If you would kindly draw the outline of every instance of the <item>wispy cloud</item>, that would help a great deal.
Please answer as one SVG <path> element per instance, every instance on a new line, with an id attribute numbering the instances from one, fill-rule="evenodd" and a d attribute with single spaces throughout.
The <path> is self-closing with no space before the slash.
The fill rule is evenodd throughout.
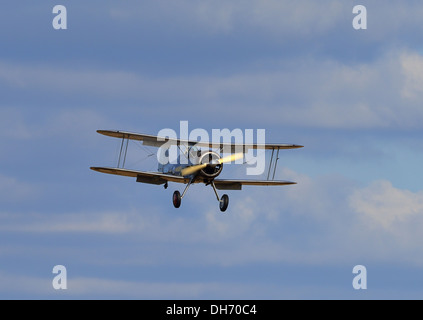
<path id="1" fill-rule="evenodd" d="M 423 98 L 419 89 L 420 79 L 418 75 L 422 58 L 417 52 L 392 52 L 378 58 L 377 62 L 348 65 L 333 61 L 293 60 L 283 62 L 272 72 L 240 73 L 218 76 L 188 76 L 152 78 L 136 73 L 117 71 L 88 71 L 66 70 L 49 66 L 39 67 L 0 64 L 0 73 L 5 81 L 12 85 L 16 82 L 24 82 L 27 90 L 39 90 L 64 94 L 76 94 L 94 97 L 120 99 L 143 103 L 152 103 L 158 107 L 148 113 L 162 116 L 166 114 L 163 106 L 173 105 L 180 108 L 180 112 L 189 112 L 200 104 L 216 111 L 235 116 L 243 121 L 259 120 L 270 124 L 274 121 L 283 124 L 314 128 L 355 129 L 369 128 L 416 129 L 422 128 L 423 110 L 419 107 L 423 102 Z M 144 108 L 140 112 L 146 114 Z"/>
<path id="2" fill-rule="evenodd" d="M 283 287 L 276 285 L 264 285 L 256 282 L 244 283 L 233 281 L 222 282 L 218 281 L 185 281 L 158 282 L 150 281 L 134 281 L 96 277 L 87 277 L 69 276 L 67 280 L 67 290 L 54 290 L 52 286 L 53 273 L 50 278 L 0 272 L 0 297 L 4 299 L 13 298 L 17 295 L 29 299 L 112 299 L 177 299 L 280 299 L 313 298 L 322 296 L 335 298 L 341 288 L 340 286 L 328 285 L 323 289 L 316 285 L 300 286 L 284 285 Z"/>
<path id="3" fill-rule="evenodd" d="M 341 176 L 323 176 L 312 178 L 285 169 L 284 175 L 300 183 L 290 188 L 245 189 L 242 196 L 238 193 L 233 195 L 229 212 L 222 215 L 214 203 L 204 202 L 199 194 L 201 213 L 195 216 L 183 214 L 168 214 L 163 207 L 145 209 L 128 211 L 43 214 L 0 214 L 0 229 L 4 232 L 51 235 L 79 234 L 83 236 L 109 234 L 118 236 L 121 240 L 132 245 L 143 243 L 160 246 L 170 242 L 179 248 L 162 248 L 167 261 L 182 262 L 181 257 L 196 256 L 197 263 L 202 263 L 233 266 L 254 262 L 281 262 L 319 264 L 338 263 L 340 256 L 351 261 L 361 258 L 374 258 L 379 255 L 387 255 L 406 250 L 419 250 L 421 240 L 418 226 L 423 223 L 420 214 L 423 210 L 423 197 L 420 192 L 415 193 L 394 188 L 389 182 L 376 182 L 368 187 L 358 188 L 355 182 Z M 131 254 L 131 258 L 121 259 L 121 263 L 138 264 L 161 264 L 164 258 L 148 251 L 140 254 Z M 387 249 L 372 241 L 376 238 L 400 240 Z M 370 242 L 357 252 L 358 244 Z M 414 263 L 422 263 L 417 256 Z"/>
<path id="4" fill-rule="evenodd" d="M 133 228 L 126 214 L 116 213 L 103 213 L 99 214 L 88 212 L 85 214 L 57 214 L 53 215 L 45 214 L 17 214 L 19 213 L 11 214 L 4 213 L 0 214 L 0 219 L 2 222 L 0 229 L 5 232 L 40 233 L 46 234 L 49 233 L 108 233 L 115 234 L 124 233 L 129 231 Z"/>
<path id="5" fill-rule="evenodd" d="M 401 56 L 401 66 L 405 77 L 405 81 L 404 86 L 402 91 L 404 98 L 415 100 L 421 102 L 423 94 L 423 57 L 419 54 L 414 53 L 410 54 L 405 54 Z"/>
<path id="6" fill-rule="evenodd" d="M 225 34 L 260 28 L 267 33 L 272 33 L 279 36 L 293 34 L 316 34 L 326 31 L 338 23 L 342 18 L 342 7 L 337 1 L 329 0 L 322 1 L 318 4 L 311 1 L 301 1 L 300 5 L 287 1 L 277 1 L 273 0 L 262 2 L 249 0 L 245 1 L 211 1 L 207 0 L 200 3 L 188 0 L 184 0 L 176 4 L 169 2 L 158 3 L 154 2 L 140 4 L 136 6 L 132 5 L 115 7 L 110 7 L 110 16 L 117 21 L 125 22 L 143 19 L 153 23 L 162 22 L 165 18 L 167 23 L 179 29 L 191 30 L 191 32 L 200 30 L 210 34 Z M 160 12 L 160 15 L 153 15 L 152 12 Z"/>
<path id="7" fill-rule="evenodd" d="M 209 282 L 160 282 L 115 280 L 96 277 L 85 277 L 69 276 L 67 279 L 67 290 L 53 290 L 52 281 L 55 275 L 52 273 L 50 278 L 18 274 L 8 274 L 0 271 L 0 296 L 4 299 L 14 297 L 16 293 L 23 295 L 29 299 L 51 298 L 56 299 L 82 298 L 87 297 L 91 298 L 96 297 L 108 299 L 124 298 L 139 299 L 196 299 L 209 296 L 232 298 L 249 295 L 253 296 L 257 289 L 254 285 L 231 283 Z"/>
<path id="8" fill-rule="evenodd" d="M 23 198 L 24 200 L 34 199 L 40 193 L 36 185 L 25 181 L 21 181 L 14 177 L 7 176 L 0 174 L 0 201 L 3 203 L 12 203 L 21 202 Z"/>

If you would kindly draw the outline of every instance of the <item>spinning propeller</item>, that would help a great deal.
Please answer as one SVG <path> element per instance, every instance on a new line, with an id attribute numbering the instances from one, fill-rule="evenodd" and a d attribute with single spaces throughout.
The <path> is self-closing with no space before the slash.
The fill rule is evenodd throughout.
<path id="1" fill-rule="evenodd" d="M 233 154 L 220 159 L 214 162 L 210 163 L 201 164 L 195 165 L 185 168 L 181 171 L 182 176 L 185 176 L 190 175 L 207 167 L 207 166 L 214 167 L 220 164 L 221 164 L 234 161 L 243 157 L 243 153 L 236 153 L 238 154 Z"/>

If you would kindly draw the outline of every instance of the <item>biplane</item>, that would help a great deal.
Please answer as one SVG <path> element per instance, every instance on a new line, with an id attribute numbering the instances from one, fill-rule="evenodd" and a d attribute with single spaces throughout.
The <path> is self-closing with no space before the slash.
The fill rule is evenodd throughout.
<path id="1" fill-rule="evenodd" d="M 103 135 L 121 139 L 119 159 L 117 167 L 91 167 L 90 169 L 103 173 L 136 178 L 136 182 L 158 185 L 163 185 L 166 190 L 169 182 L 181 183 L 186 185 L 182 193 L 177 190 L 173 192 L 172 201 L 175 208 L 179 208 L 182 200 L 192 184 L 203 183 L 212 187 L 219 203 L 219 208 L 223 213 L 228 208 L 229 198 L 226 193 L 220 198 L 217 190 L 241 190 L 243 186 L 276 186 L 297 184 L 295 182 L 279 180 L 274 180 L 280 150 L 301 148 L 304 146 L 292 144 L 242 144 L 218 142 L 207 142 L 187 140 L 121 131 L 103 130 L 96 131 Z M 175 163 L 159 164 L 157 172 L 150 172 L 125 169 L 125 161 L 127 154 L 129 140 L 141 141 L 142 145 L 161 148 L 165 145 L 178 147 L 182 152 Z M 243 157 L 251 149 L 272 150 L 272 152 L 266 180 L 217 179 L 223 169 L 223 164 L 232 162 Z M 230 151 L 229 156 L 223 156 L 224 151 Z M 186 157 L 182 162 L 181 157 Z M 273 169 L 273 177 L 270 177 Z"/>

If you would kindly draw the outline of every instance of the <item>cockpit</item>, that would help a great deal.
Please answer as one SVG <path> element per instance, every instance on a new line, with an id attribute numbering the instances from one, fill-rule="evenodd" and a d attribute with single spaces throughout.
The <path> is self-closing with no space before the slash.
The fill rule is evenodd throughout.
<path id="1" fill-rule="evenodd" d="M 201 156 L 202 154 L 202 150 L 196 146 L 193 146 L 189 148 L 189 158 L 190 162 L 194 164 L 198 164 Z"/>

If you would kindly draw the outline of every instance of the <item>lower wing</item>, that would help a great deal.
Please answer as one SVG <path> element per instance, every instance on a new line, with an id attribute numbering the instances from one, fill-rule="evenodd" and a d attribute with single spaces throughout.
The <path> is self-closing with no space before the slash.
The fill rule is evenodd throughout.
<path id="1" fill-rule="evenodd" d="M 104 173 L 137 178 L 137 182 L 159 185 L 169 182 L 183 183 L 186 184 L 190 182 L 189 178 L 156 172 L 147 172 L 117 168 L 99 167 L 91 167 L 92 170 Z M 215 179 L 214 182 L 217 189 L 224 190 L 241 190 L 243 185 L 264 186 L 276 186 L 297 184 L 295 182 L 276 180 L 229 180 Z"/>
<path id="2" fill-rule="evenodd" d="M 215 179 L 214 182 L 217 189 L 224 190 L 241 190 L 243 185 L 264 186 L 271 186 L 292 185 L 297 183 L 295 182 L 279 180 L 225 180 Z"/>
<path id="3" fill-rule="evenodd" d="M 190 180 L 189 178 L 185 178 L 181 176 L 170 175 L 157 172 L 147 172 L 131 170 L 117 168 L 95 167 L 91 167 L 92 170 L 104 173 L 110 174 L 137 178 L 137 182 L 153 184 L 159 185 L 164 184 L 169 181 L 172 182 L 183 183 L 187 184 Z"/>

